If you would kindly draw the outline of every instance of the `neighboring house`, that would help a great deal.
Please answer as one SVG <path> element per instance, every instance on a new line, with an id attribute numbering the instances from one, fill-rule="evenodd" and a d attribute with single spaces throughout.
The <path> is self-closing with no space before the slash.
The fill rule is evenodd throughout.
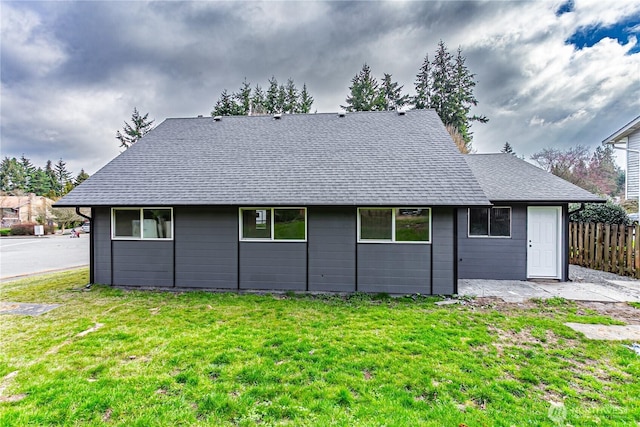
<path id="1" fill-rule="evenodd" d="M 638 199 L 640 191 L 640 115 L 629 123 L 604 140 L 603 143 L 610 144 L 614 144 L 615 148 L 626 150 L 626 173 L 625 198 L 631 200 Z"/>
<path id="2" fill-rule="evenodd" d="M 10 227 L 15 224 L 26 222 L 36 222 L 38 217 L 51 218 L 51 207 L 54 201 L 43 196 L 36 196 L 33 192 L 25 196 L 6 196 L 0 195 L 0 199 L 1 217 L 0 221 L 2 227 Z"/>
<path id="3" fill-rule="evenodd" d="M 56 206 L 91 207 L 91 282 L 127 286 L 225 289 L 454 294 L 458 277 L 521 278 L 544 278 L 567 280 L 568 202 L 603 202 L 594 195 L 511 156 L 465 156 L 459 153 L 434 110 L 418 110 L 405 113 L 388 112 L 168 119 L 59 201 Z"/>

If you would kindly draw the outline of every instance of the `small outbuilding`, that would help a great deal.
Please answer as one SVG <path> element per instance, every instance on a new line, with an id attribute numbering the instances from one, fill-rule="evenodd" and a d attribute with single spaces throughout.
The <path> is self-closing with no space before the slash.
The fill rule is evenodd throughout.
<path id="1" fill-rule="evenodd" d="M 429 109 L 404 112 L 379 112 L 168 119 L 59 201 L 56 206 L 91 207 L 91 282 L 123 286 L 220 289 L 455 294 L 458 278 L 543 278 L 567 280 L 568 260 L 568 202 L 602 202 L 594 195 L 510 155 L 461 155 L 435 112 Z"/>

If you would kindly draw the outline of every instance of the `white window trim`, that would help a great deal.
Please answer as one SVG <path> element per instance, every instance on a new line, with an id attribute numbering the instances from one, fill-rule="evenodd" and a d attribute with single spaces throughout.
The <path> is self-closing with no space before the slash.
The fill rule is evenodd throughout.
<path id="1" fill-rule="evenodd" d="M 258 207 L 242 207 L 238 209 L 239 227 L 239 241 L 256 242 L 307 242 L 308 231 L 307 208 L 303 207 L 270 207 L 260 206 Z M 305 232 L 304 239 L 275 239 L 275 219 L 274 210 L 304 210 Z M 245 210 L 265 210 L 270 211 L 270 225 L 271 229 L 270 238 L 247 238 L 243 237 L 243 221 L 242 212 Z"/>
<path id="2" fill-rule="evenodd" d="M 480 207 L 468 208 L 467 215 L 467 234 L 468 238 L 477 239 L 488 239 L 486 238 L 495 239 L 512 239 L 512 206 L 494 206 L 492 207 Z M 470 210 L 473 209 L 509 209 L 509 236 L 492 236 L 490 227 L 491 225 L 491 215 L 489 212 L 488 223 L 488 235 L 470 235 L 470 225 L 471 219 Z"/>
<path id="3" fill-rule="evenodd" d="M 111 240 L 148 241 L 172 241 L 174 238 L 174 222 L 173 207 L 111 207 Z M 145 238 L 142 236 L 143 230 L 144 210 L 153 210 L 156 209 L 171 210 L 171 238 Z M 115 210 L 123 210 L 140 211 L 140 237 L 124 236 L 115 236 Z"/>
<path id="4" fill-rule="evenodd" d="M 383 243 L 390 244 L 388 243 L 397 244 L 431 244 L 432 240 L 432 209 L 429 207 L 420 207 L 404 206 L 402 207 L 362 207 L 357 209 L 357 243 L 371 243 L 378 244 Z M 429 211 L 429 241 L 396 241 L 396 210 L 400 209 L 420 209 Z M 361 210 L 392 210 L 392 220 L 391 238 L 390 240 L 380 239 L 361 239 Z"/>

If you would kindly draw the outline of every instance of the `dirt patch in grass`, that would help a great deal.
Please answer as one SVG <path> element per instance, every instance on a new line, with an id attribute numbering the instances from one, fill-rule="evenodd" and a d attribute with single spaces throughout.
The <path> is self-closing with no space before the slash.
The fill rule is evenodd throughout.
<path id="1" fill-rule="evenodd" d="M 612 303 L 590 302 L 577 302 L 576 304 L 580 307 L 596 311 L 598 313 L 629 324 L 640 324 L 640 310 L 631 306 L 626 303 Z M 581 314 L 579 310 L 577 314 Z"/>

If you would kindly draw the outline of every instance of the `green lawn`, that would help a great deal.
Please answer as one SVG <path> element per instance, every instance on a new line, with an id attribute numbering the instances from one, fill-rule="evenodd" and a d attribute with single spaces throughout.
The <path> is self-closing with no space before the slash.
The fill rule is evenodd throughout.
<path id="1" fill-rule="evenodd" d="M 123 291 L 97 285 L 89 292 L 76 291 L 88 281 L 86 269 L 1 284 L 1 301 L 59 303 L 63 306 L 39 317 L 0 315 L 0 391 L 0 425 L 120 425 L 124 426 L 217 425 L 459 426 L 566 425 L 636 425 L 640 417 L 640 358 L 620 343 L 589 341 L 562 324 L 566 321 L 615 323 L 610 319 L 562 300 L 539 301 L 524 309 L 513 305 L 483 306 L 478 303 L 437 307 L 430 298 L 340 297 L 285 296 Z"/>

